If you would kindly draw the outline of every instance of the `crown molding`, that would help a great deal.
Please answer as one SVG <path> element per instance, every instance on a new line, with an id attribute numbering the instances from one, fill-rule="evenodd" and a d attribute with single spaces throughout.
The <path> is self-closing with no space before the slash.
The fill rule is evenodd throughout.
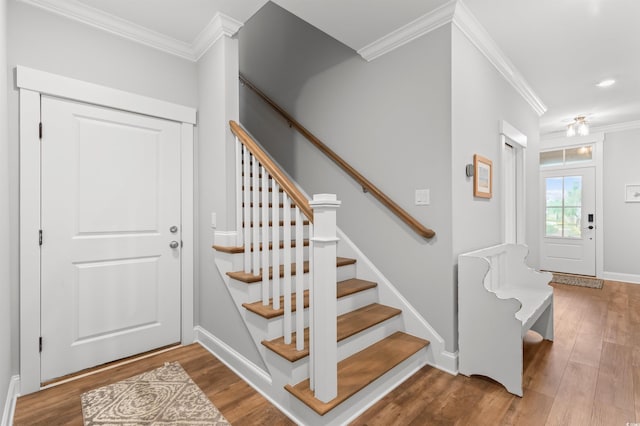
<path id="1" fill-rule="evenodd" d="M 632 121 L 602 126 L 592 127 L 592 131 L 596 132 L 607 133 L 619 132 L 623 131 L 640 129 L 640 120 Z"/>
<path id="2" fill-rule="evenodd" d="M 416 39 L 446 24 L 451 22 L 456 8 L 456 0 L 450 0 L 450 1 L 432 11 L 401 27 L 358 50 L 357 53 L 367 61 L 371 61 Z"/>
<path id="3" fill-rule="evenodd" d="M 446 24 L 453 22 L 463 33 L 527 102 L 539 116 L 543 115 L 548 108 L 535 93 L 524 78 L 502 51 L 480 23 L 473 15 L 462 0 L 451 0 L 442 6 L 364 47 L 357 51 L 366 61 L 371 61 L 404 45 Z"/>
<path id="4" fill-rule="evenodd" d="M 458 0 L 456 10 L 453 18 L 453 22 L 461 31 L 478 49 L 516 90 L 527 102 L 540 117 L 548 110 L 546 106 L 529 85 L 528 83 L 503 52 L 476 18 L 462 1 Z"/>
<path id="5" fill-rule="evenodd" d="M 192 49 L 196 62 L 208 51 L 208 49 L 212 46 L 223 36 L 231 37 L 236 34 L 243 25 L 244 24 L 228 16 L 218 12 L 204 29 L 199 34 L 193 41 Z"/>
<path id="6" fill-rule="evenodd" d="M 99 29 L 164 52 L 195 62 L 218 40 L 223 36 L 232 37 L 243 24 L 219 12 L 213 18 L 191 44 L 165 35 L 150 29 L 84 4 L 75 0 L 16 0 L 23 3 L 28 4 Z"/>
<path id="7" fill-rule="evenodd" d="M 604 134 L 624 131 L 640 129 L 640 120 L 632 121 L 600 126 L 590 126 L 590 134 Z M 541 135 L 541 141 L 544 141 L 567 138 L 566 133 L 563 129 L 562 131 L 557 131 L 551 132 Z M 570 139 L 578 138 L 580 136 L 575 136 Z"/>

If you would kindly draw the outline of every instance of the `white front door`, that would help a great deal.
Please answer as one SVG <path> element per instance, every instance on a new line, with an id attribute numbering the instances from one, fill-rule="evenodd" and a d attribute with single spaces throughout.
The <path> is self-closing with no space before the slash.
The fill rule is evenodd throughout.
<path id="1" fill-rule="evenodd" d="M 543 213 L 542 245 L 540 267 L 544 270 L 584 275 L 595 276 L 596 235 L 595 226 L 595 167 L 585 167 L 547 171 L 541 171 L 541 184 Z"/>
<path id="2" fill-rule="evenodd" d="M 87 368 L 180 341 L 181 308 L 180 255 L 180 214 L 181 210 L 180 175 L 180 123 L 44 96 L 40 107 L 43 129 L 41 148 L 41 227 L 43 240 L 41 250 L 41 330 L 43 342 L 41 358 L 41 382 Z"/>

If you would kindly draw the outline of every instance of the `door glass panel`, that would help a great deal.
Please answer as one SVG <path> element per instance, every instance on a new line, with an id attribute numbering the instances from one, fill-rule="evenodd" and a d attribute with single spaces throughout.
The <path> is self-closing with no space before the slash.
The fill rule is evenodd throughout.
<path id="1" fill-rule="evenodd" d="M 581 222 L 582 216 L 582 176 L 567 176 L 561 177 L 545 178 L 546 203 L 545 208 L 545 237 L 582 238 L 582 226 Z"/>
<path id="2" fill-rule="evenodd" d="M 563 225 L 562 207 L 547 207 L 546 212 L 546 237 L 562 237 L 562 223 Z"/>

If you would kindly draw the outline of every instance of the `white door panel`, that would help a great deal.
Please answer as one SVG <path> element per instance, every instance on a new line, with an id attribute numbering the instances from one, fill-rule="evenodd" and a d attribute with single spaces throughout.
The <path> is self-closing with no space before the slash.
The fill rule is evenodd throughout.
<path id="1" fill-rule="evenodd" d="M 595 276 L 596 237 L 595 226 L 595 170 L 592 166 L 582 168 L 573 168 L 541 172 L 541 198 L 543 223 L 541 253 L 541 269 L 558 272 Z"/>
<path id="2" fill-rule="evenodd" d="M 47 97 L 42 97 L 43 138 L 42 143 L 42 218 L 43 240 L 41 255 L 42 278 L 41 283 L 43 352 L 41 358 L 41 380 L 45 381 L 86 368 L 180 341 L 180 248 L 170 249 L 170 241 L 180 241 L 180 233 L 170 233 L 170 226 L 180 226 L 180 124 L 150 117 Z"/>

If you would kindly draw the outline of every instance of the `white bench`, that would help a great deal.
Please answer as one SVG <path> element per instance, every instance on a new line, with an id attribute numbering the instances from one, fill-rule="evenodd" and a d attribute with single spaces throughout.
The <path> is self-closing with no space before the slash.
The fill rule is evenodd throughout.
<path id="1" fill-rule="evenodd" d="M 522 378 L 523 368 L 522 339 L 529 329 L 539 332 L 545 340 L 553 340 L 553 287 L 548 285 L 552 278 L 551 273 L 534 271 L 524 263 L 529 250 L 525 245 L 502 244 L 460 255 L 458 259 L 458 320 L 459 342 L 459 372 L 465 375 L 477 374 L 487 376 L 503 384 L 509 392 L 522 396 Z"/>

